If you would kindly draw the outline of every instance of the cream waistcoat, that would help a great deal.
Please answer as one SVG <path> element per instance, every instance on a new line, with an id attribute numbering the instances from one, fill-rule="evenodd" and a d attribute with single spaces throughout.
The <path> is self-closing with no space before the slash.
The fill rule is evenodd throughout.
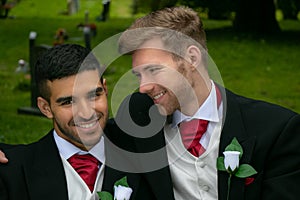
<path id="1" fill-rule="evenodd" d="M 217 174 L 216 161 L 218 156 L 220 135 L 221 131 L 221 122 L 215 123 L 210 122 L 208 129 L 211 131 L 211 136 L 209 142 L 208 147 L 204 153 L 198 158 L 195 157 L 186 150 L 182 142 L 178 127 L 173 128 L 169 125 L 166 125 L 164 130 L 167 144 L 167 151 L 171 174 L 173 185 L 173 189 L 176 200 L 218 200 L 217 179 Z M 214 127 L 213 129 L 210 127 Z"/>
<path id="2" fill-rule="evenodd" d="M 93 193 L 92 194 L 90 190 L 86 184 L 79 175 L 73 168 L 69 163 L 68 161 L 63 158 L 61 158 L 62 160 L 67 182 L 68 194 L 69 200 L 99 200 L 98 196 L 97 191 L 101 191 L 103 181 L 104 171 L 104 165 L 102 164 L 98 172 L 97 176 Z"/>

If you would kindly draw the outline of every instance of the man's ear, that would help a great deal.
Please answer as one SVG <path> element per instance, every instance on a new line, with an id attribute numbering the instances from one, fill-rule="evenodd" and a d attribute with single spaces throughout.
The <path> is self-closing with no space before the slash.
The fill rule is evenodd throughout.
<path id="1" fill-rule="evenodd" d="M 103 78 L 103 83 L 102 84 L 106 94 L 107 97 L 108 94 L 108 90 L 106 82 L 106 79 Z"/>
<path id="2" fill-rule="evenodd" d="M 37 100 L 37 104 L 40 110 L 47 118 L 52 119 L 53 117 L 53 115 L 48 101 L 41 97 L 38 97 Z"/>
<path id="3" fill-rule="evenodd" d="M 193 45 L 192 45 L 188 47 L 186 53 L 186 58 L 188 62 L 196 68 L 201 64 L 202 59 L 201 52 L 199 48 Z"/>

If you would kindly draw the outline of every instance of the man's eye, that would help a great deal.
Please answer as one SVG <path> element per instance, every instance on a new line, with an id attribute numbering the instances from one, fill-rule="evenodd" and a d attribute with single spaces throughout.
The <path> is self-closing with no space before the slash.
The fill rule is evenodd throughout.
<path id="1" fill-rule="evenodd" d="M 95 93 L 93 93 L 88 96 L 89 99 L 92 99 L 97 97 L 101 95 L 101 93 L 97 92 Z"/>
<path id="2" fill-rule="evenodd" d="M 153 68 L 149 68 L 149 72 L 151 73 L 155 73 L 159 71 L 161 68 L 162 67 L 151 67 Z"/>
<path id="3" fill-rule="evenodd" d="M 158 69 L 156 68 L 152 68 L 148 70 L 151 72 L 154 72 Z"/>
<path id="4" fill-rule="evenodd" d="M 97 89 L 95 93 L 96 96 L 99 96 L 104 93 L 104 88 L 100 87 L 98 88 Z"/>
<path id="5" fill-rule="evenodd" d="M 61 105 L 68 105 L 73 104 L 73 100 L 69 100 L 62 102 Z"/>
<path id="6" fill-rule="evenodd" d="M 91 99 L 93 99 L 102 95 L 103 93 L 104 95 L 104 89 L 101 87 L 98 88 L 94 91 L 96 92 L 92 92 L 88 94 L 88 98 Z"/>
<path id="7" fill-rule="evenodd" d="M 133 75 L 135 75 L 139 80 L 141 76 L 141 74 L 140 73 L 134 72 L 133 71 Z"/>

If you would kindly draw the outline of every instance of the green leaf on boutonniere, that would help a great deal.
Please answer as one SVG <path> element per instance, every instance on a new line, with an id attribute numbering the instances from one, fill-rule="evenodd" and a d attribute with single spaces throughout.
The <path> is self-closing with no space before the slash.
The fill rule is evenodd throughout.
<path id="1" fill-rule="evenodd" d="M 243 154 L 243 150 L 241 145 L 239 144 L 238 140 L 234 137 L 232 141 L 225 149 L 225 151 L 236 151 L 240 152 L 239 158 L 241 158 Z"/>
<path id="2" fill-rule="evenodd" d="M 229 200 L 230 194 L 230 190 L 231 180 L 232 176 L 235 176 L 239 178 L 245 178 L 253 175 L 257 173 L 257 172 L 253 167 L 248 164 L 243 164 L 239 165 L 239 161 L 243 155 L 243 151 L 242 146 L 241 146 L 236 138 L 233 138 L 232 142 L 226 147 L 224 152 L 223 153 L 225 157 L 221 156 L 217 158 L 217 169 L 221 171 L 227 171 L 229 174 L 228 181 L 227 196 L 227 200 Z"/>
<path id="3" fill-rule="evenodd" d="M 113 200 L 113 198 L 112 194 L 108 193 L 110 192 L 103 191 L 102 192 L 98 192 L 98 197 L 99 195 L 100 200 Z"/>
<path id="4" fill-rule="evenodd" d="M 227 171 L 224 164 L 224 157 L 218 157 L 217 160 L 217 169 L 221 171 Z"/>
<path id="5" fill-rule="evenodd" d="M 244 164 L 240 165 L 236 173 L 235 172 L 235 176 L 241 178 L 245 178 L 253 175 L 257 173 L 257 172 L 253 167 L 248 164 Z"/>
<path id="6" fill-rule="evenodd" d="M 122 178 L 115 182 L 113 187 L 114 191 L 114 196 L 108 192 L 105 191 L 97 192 L 100 199 L 101 200 L 129 200 L 131 195 L 133 191 L 131 187 L 130 189 L 128 182 L 127 184 L 127 178 L 126 176 Z"/>
<path id="7" fill-rule="evenodd" d="M 127 177 L 126 176 L 121 179 L 117 181 L 116 181 L 114 185 L 117 186 L 122 185 L 120 186 L 129 187 L 128 183 L 127 182 Z"/>

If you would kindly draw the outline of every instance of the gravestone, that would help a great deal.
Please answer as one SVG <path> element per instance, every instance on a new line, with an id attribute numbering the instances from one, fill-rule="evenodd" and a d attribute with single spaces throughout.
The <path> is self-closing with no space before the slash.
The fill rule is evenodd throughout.
<path id="1" fill-rule="evenodd" d="M 87 27 L 87 26 L 83 28 L 84 38 L 85 43 L 85 47 L 90 50 L 91 50 L 91 32 L 90 27 Z"/>
<path id="2" fill-rule="evenodd" d="M 80 7 L 80 1 L 78 0 L 67 0 L 67 9 L 68 15 L 70 15 L 74 14 L 78 12 Z"/>
<path id="3" fill-rule="evenodd" d="M 91 50 L 91 28 L 87 25 L 89 25 L 89 13 L 90 12 L 86 11 L 85 12 L 84 18 L 85 24 L 83 28 L 84 39 L 85 43 L 85 47 L 90 50 Z"/>
<path id="4" fill-rule="evenodd" d="M 31 103 L 30 107 L 24 107 L 18 108 L 18 113 L 21 114 L 41 115 L 43 116 L 43 114 L 42 114 L 37 106 L 38 89 L 37 88 L 36 82 L 35 65 L 36 62 L 38 57 L 44 52 L 48 49 L 52 47 L 48 45 L 36 45 L 35 43 L 37 35 L 36 32 L 30 32 L 29 37 L 29 61 L 31 80 L 31 87 L 30 85 L 31 91 Z"/>

